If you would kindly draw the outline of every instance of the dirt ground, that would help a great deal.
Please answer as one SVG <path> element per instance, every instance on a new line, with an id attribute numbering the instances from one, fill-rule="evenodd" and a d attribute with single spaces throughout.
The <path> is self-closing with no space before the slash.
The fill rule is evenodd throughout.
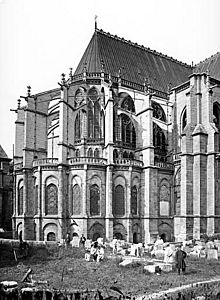
<path id="1" fill-rule="evenodd" d="M 49 248 L 41 247 L 37 249 L 31 249 L 29 257 L 20 259 L 16 262 L 14 256 L 13 249 L 4 245 L 0 245 L 0 281 L 7 280 L 15 280 L 22 286 L 22 278 L 30 267 L 33 271 L 33 279 L 37 281 L 42 281 L 46 282 L 42 286 L 52 289 L 81 290 L 94 290 L 98 289 L 108 296 L 114 294 L 112 287 L 116 287 L 125 294 L 134 296 L 156 292 L 185 284 L 211 279 L 220 275 L 220 261 L 209 261 L 205 259 L 193 258 L 187 258 L 186 261 L 187 266 L 185 275 L 178 276 L 176 272 L 156 274 L 148 274 L 144 272 L 144 267 L 145 263 L 135 263 L 131 266 L 127 267 L 120 267 L 121 257 L 112 255 L 110 250 L 106 250 L 107 257 L 101 263 L 85 261 L 84 256 L 85 252 L 84 249 L 72 248 L 67 249 Z"/>

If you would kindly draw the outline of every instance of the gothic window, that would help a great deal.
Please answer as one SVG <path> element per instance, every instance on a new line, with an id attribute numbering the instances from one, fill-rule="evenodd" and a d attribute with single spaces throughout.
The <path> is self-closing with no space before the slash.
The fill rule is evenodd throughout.
<path id="1" fill-rule="evenodd" d="M 153 117 L 160 120 L 164 122 L 166 122 L 166 116 L 163 109 L 162 108 L 159 104 L 153 101 L 152 100 L 153 116 Z"/>
<path id="2" fill-rule="evenodd" d="M 187 124 L 187 111 L 185 107 L 182 113 L 182 120 L 181 124 L 182 124 L 181 128 L 182 132 Z"/>
<path id="3" fill-rule="evenodd" d="M 19 187 L 18 192 L 18 215 L 22 215 L 23 213 L 23 186 L 21 187 Z"/>
<path id="4" fill-rule="evenodd" d="M 58 156 L 58 148 L 59 130 L 59 113 L 57 112 L 51 121 L 50 121 L 47 134 L 47 149 L 48 157 L 53 158 Z"/>
<path id="5" fill-rule="evenodd" d="M 80 157 L 80 150 L 78 149 L 76 149 L 75 154 L 76 157 Z"/>
<path id="6" fill-rule="evenodd" d="M 56 241 L 56 237 L 54 232 L 49 232 L 47 235 L 47 241 Z"/>
<path id="7" fill-rule="evenodd" d="M 45 214 L 48 215 L 53 215 L 58 213 L 58 191 L 56 185 L 52 184 L 50 184 L 46 187 L 45 204 Z"/>
<path id="8" fill-rule="evenodd" d="M 92 88 L 93 89 L 90 89 L 88 93 L 87 104 L 88 130 L 88 139 L 93 139 L 97 140 L 98 139 L 102 139 L 104 135 L 104 116 L 102 112 L 101 111 L 100 98 L 96 89 Z"/>
<path id="9" fill-rule="evenodd" d="M 113 158 L 114 160 L 118 158 L 119 156 L 117 149 L 114 149 L 113 152 Z"/>
<path id="10" fill-rule="evenodd" d="M 176 174 L 175 178 L 174 179 L 174 214 L 178 216 L 180 215 L 181 211 L 181 197 L 180 193 L 181 191 L 180 192 L 181 186 L 181 169 L 179 169 Z"/>
<path id="11" fill-rule="evenodd" d="M 213 108 L 213 122 L 218 130 L 220 131 L 220 107 L 218 103 L 214 103 Z M 217 141 L 216 139 L 216 144 L 219 145 L 215 148 L 219 149 L 216 151 L 219 151 L 220 147 L 220 136 Z"/>
<path id="12" fill-rule="evenodd" d="M 134 154 L 131 152 L 130 151 L 129 158 L 129 159 L 134 160 Z"/>
<path id="13" fill-rule="evenodd" d="M 93 136 L 93 128 L 94 124 L 93 115 L 93 105 L 91 101 L 89 101 L 87 105 L 88 115 L 88 138 L 92 138 Z"/>
<path id="14" fill-rule="evenodd" d="M 125 150 L 123 153 L 123 158 L 128 158 L 128 154 Z"/>
<path id="15" fill-rule="evenodd" d="M 113 199 L 112 208 L 112 212 L 114 216 L 123 216 L 125 213 L 125 204 L 124 193 L 124 189 L 122 185 L 117 185 L 115 188 L 114 196 Z"/>
<path id="16" fill-rule="evenodd" d="M 34 214 L 37 214 L 38 212 L 38 185 L 35 185 L 34 188 Z"/>
<path id="17" fill-rule="evenodd" d="M 133 215 L 137 215 L 137 187 L 135 186 L 133 186 L 131 192 L 131 214 Z"/>
<path id="18" fill-rule="evenodd" d="M 79 112 L 76 117 L 75 122 L 75 140 L 80 139 L 81 137 L 81 127 L 80 116 L 80 112 Z"/>
<path id="19" fill-rule="evenodd" d="M 162 130 L 157 124 L 153 123 L 153 144 L 155 148 L 158 148 L 164 151 L 166 151 L 166 139 L 164 134 Z"/>
<path id="20" fill-rule="evenodd" d="M 94 157 L 98 158 L 99 156 L 99 150 L 96 148 L 94 152 Z"/>
<path id="21" fill-rule="evenodd" d="M 100 190 L 98 186 L 99 185 L 94 184 L 90 186 L 90 212 L 91 216 L 98 215 L 100 214 Z"/>
<path id="22" fill-rule="evenodd" d="M 75 97 L 75 107 L 80 106 L 83 104 L 84 98 L 84 91 L 82 89 L 78 89 L 76 92 Z"/>
<path id="23" fill-rule="evenodd" d="M 81 204 L 82 200 L 81 189 L 79 185 L 77 184 L 75 184 L 72 189 L 72 215 L 79 215 L 81 212 Z"/>
<path id="24" fill-rule="evenodd" d="M 121 108 L 125 109 L 126 111 L 130 111 L 135 113 L 135 108 L 134 103 L 132 99 L 128 94 L 127 97 L 126 95 L 121 105 Z"/>
<path id="25" fill-rule="evenodd" d="M 89 148 L 88 151 L 88 157 L 93 157 L 93 152 L 92 148 Z"/>
<path id="26" fill-rule="evenodd" d="M 170 212 L 170 192 L 169 188 L 166 184 L 162 184 L 160 188 L 160 195 L 159 193 L 160 201 L 160 215 L 163 216 L 169 216 Z"/>
<path id="27" fill-rule="evenodd" d="M 131 120 L 127 115 L 123 114 L 121 116 L 121 135 L 122 143 L 127 147 L 136 148 L 136 134 L 134 126 Z"/>

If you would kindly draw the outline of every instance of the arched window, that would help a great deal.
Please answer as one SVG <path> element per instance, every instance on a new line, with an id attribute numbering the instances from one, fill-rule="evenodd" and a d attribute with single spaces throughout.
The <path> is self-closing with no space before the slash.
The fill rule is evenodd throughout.
<path id="1" fill-rule="evenodd" d="M 79 185 L 77 184 L 75 184 L 72 189 L 72 215 L 79 215 L 81 212 L 81 204 L 82 200 L 81 189 Z"/>
<path id="2" fill-rule="evenodd" d="M 94 152 L 94 157 L 99 158 L 99 149 L 96 148 Z"/>
<path id="3" fill-rule="evenodd" d="M 81 139 L 85 137 L 86 115 L 86 111 L 82 109 L 77 113 L 75 120 L 74 127 L 74 134 L 75 142 L 81 141 Z"/>
<path id="4" fill-rule="evenodd" d="M 45 214 L 48 215 L 53 215 L 58 213 L 58 192 L 57 188 L 55 184 L 48 184 L 50 185 L 46 186 L 45 205 Z"/>
<path id="5" fill-rule="evenodd" d="M 160 187 L 159 200 L 160 198 L 160 215 L 163 216 L 169 216 L 170 214 L 170 188 L 168 184 L 169 183 L 162 183 Z"/>
<path id="6" fill-rule="evenodd" d="M 181 128 L 182 132 L 187 124 L 187 111 L 185 107 L 182 113 Z"/>
<path id="7" fill-rule="evenodd" d="M 137 187 L 135 186 L 133 186 L 131 192 L 131 214 L 133 215 L 137 215 Z"/>
<path id="8" fill-rule="evenodd" d="M 114 149 L 113 152 L 113 158 L 114 160 L 118 158 L 119 157 L 117 149 Z"/>
<path id="9" fill-rule="evenodd" d="M 78 149 L 76 149 L 75 154 L 76 157 L 80 157 L 80 150 Z"/>
<path id="10" fill-rule="evenodd" d="M 134 154 L 131 152 L 130 151 L 129 158 L 129 159 L 134 160 Z"/>
<path id="11" fill-rule="evenodd" d="M 115 187 L 114 198 L 113 196 L 112 212 L 114 216 L 123 216 L 125 213 L 125 204 L 124 193 L 124 189 L 122 185 L 118 185 Z"/>
<path id="12" fill-rule="evenodd" d="M 38 185 L 35 185 L 34 188 L 34 214 L 37 214 L 38 212 Z"/>
<path id="13" fill-rule="evenodd" d="M 104 116 L 102 112 L 101 111 L 101 107 L 100 102 L 101 100 L 97 91 L 95 88 L 93 88 L 89 90 L 87 100 L 87 109 L 88 125 L 87 123 L 88 129 L 87 127 L 88 136 L 87 134 L 88 139 L 92 139 L 98 140 L 102 139 L 104 135 Z"/>
<path id="14" fill-rule="evenodd" d="M 92 216 L 97 215 L 101 214 L 100 213 L 100 190 L 98 186 L 99 185 L 94 184 L 90 186 L 90 213 Z"/>
<path id="15" fill-rule="evenodd" d="M 82 88 L 81 88 L 77 90 L 75 96 L 75 107 L 77 107 L 83 104 L 84 98 L 84 92 Z"/>
<path id="16" fill-rule="evenodd" d="M 49 232 L 47 235 L 47 241 L 56 241 L 56 236 L 54 232 Z"/>
<path id="17" fill-rule="evenodd" d="M 126 111 L 130 111 L 135 113 L 135 108 L 134 103 L 131 97 L 130 96 L 126 94 L 126 95 L 123 101 L 122 100 L 121 108 L 125 109 Z"/>
<path id="18" fill-rule="evenodd" d="M 165 152 L 167 147 L 166 144 L 166 139 L 164 134 L 162 130 L 157 124 L 153 123 L 153 143 L 154 147 L 163 151 L 164 152 Z"/>
<path id="19" fill-rule="evenodd" d="M 87 154 L 88 152 L 88 157 L 93 157 L 93 152 L 92 148 L 89 148 Z"/>
<path id="20" fill-rule="evenodd" d="M 153 117 L 160 120 L 164 122 L 166 122 L 166 116 L 163 109 L 162 109 L 161 105 L 153 101 L 152 100 L 151 106 L 152 104 L 153 112 Z"/>
<path id="21" fill-rule="evenodd" d="M 174 178 L 174 215 L 175 215 L 179 216 L 181 213 L 181 169 L 179 169 L 176 174 Z"/>
<path id="22" fill-rule="evenodd" d="M 18 188 L 18 215 L 22 215 L 23 213 L 23 187 L 24 186 Z"/>
<path id="23" fill-rule="evenodd" d="M 123 158 L 128 158 L 128 154 L 125 150 L 123 153 Z"/>
<path id="24" fill-rule="evenodd" d="M 131 120 L 127 115 L 123 114 L 121 116 L 121 136 L 123 145 L 130 148 L 136 148 L 136 135 L 134 126 Z"/>
<path id="25" fill-rule="evenodd" d="M 80 112 L 79 112 L 76 117 L 75 122 L 75 140 L 80 139 L 81 139 L 81 123 L 80 116 Z"/>

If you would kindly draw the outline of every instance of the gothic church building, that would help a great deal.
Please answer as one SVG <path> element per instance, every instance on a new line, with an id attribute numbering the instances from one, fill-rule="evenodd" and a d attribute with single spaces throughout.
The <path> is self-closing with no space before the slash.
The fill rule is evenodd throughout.
<path id="1" fill-rule="evenodd" d="M 115 236 L 130 242 L 152 242 L 158 234 L 168 241 L 180 241 L 187 238 L 200 238 L 202 234 L 212 235 L 220 233 L 220 59 L 220 52 L 193 67 L 145 47 L 110 34 L 96 28 L 94 33 L 75 71 L 67 76 L 63 74 L 60 83 L 55 89 L 32 95 L 30 86 L 24 103 L 18 100 L 14 161 L 14 202 L 13 225 L 14 239 L 21 233 L 25 240 L 50 241 L 54 240 L 58 241 L 69 232 L 71 237 L 83 234 L 88 238 L 94 240 L 100 236 L 109 241 Z"/>

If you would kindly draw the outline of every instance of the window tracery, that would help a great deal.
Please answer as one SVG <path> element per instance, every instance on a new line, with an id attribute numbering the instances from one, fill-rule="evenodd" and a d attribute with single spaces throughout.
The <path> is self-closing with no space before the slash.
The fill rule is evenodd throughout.
<path id="1" fill-rule="evenodd" d="M 160 120 L 164 122 L 166 122 L 166 116 L 163 109 L 160 104 L 159 104 L 154 101 L 152 101 L 151 106 L 152 104 L 153 112 L 153 117 Z"/>
<path id="2" fill-rule="evenodd" d="M 166 139 L 162 129 L 155 123 L 153 123 L 153 144 L 155 148 L 162 151 L 162 152 L 166 152 L 166 147 L 167 149 L 166 143 Z"/>
<path id="3" fill-rule="evenodd" d="M 122 100 L 121 108 L 126 109 L 124 110 L 129 111 L 135 113 L 135 108 L 134 103 L 132 99 L 129 95 L 126 95 L 123 101 Z"/>
<path id="4" fill-rule="evenodd" d="M 58 193 L 57 186 L 54 184 L 48 184 L 50 185 L 46 186 L 45 205 L 45 214 L 48 215 L 53 215 L 58 213 Z"/>
<path id="5" fill-rule="evenodd" d="M 123 114 L 121 116 L 121 137 L 123 145 L 129 148 L 136 148 L 136 134 L 134 126 L 131 120 L 127 115 Z"/>

